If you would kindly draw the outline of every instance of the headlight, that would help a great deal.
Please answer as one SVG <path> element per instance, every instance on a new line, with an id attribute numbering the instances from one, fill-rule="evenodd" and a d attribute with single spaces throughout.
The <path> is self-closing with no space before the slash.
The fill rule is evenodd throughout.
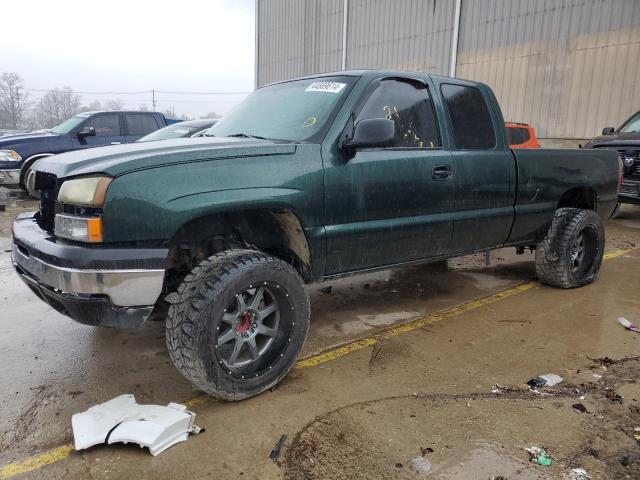
<path id="1" fill-rule="evenodd" d="M 93 243 L 97 243 L 102 242 L 103 235 L 102 226 L 102 218 L 98 216 L 89 217 L 85 217 L 70 215 L 56 214 L 55 219 L 55 234 L 60 237 L 72 240 Z"/>
<path id="2" fill-rule="evenodd" d="M 61 203 L 89 207 L 102 207 L 104 203 L 105 195 L 112 178 L 104 176 L 97 176 L 95 177 L 88 177 L 75 179 L 64 181 L 59 191 L 57 200 Z"/>
<path id="3" fill-rule="evenodd" d="M 16 152 L 12 150 L 0 150 L 0 161 L 21 161 L 22 157 Z"/>

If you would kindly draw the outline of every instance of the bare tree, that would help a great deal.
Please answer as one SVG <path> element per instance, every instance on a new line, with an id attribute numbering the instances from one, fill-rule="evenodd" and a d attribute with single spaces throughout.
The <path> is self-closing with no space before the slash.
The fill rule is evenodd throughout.
<path id="1" fill-rule="evenodd" d="M 107 110 L 113 110 L 111 111 L 122 110 L 124 107 L 124 102 L 123 100 L 118 98 L 114 98 L 109 100 L 104 103 L 104 108 Z"/>
<path id="2" fill-rule="evenodd" d="M 42 128 L 42 125 L 39 117 L 39 113 L 37 107 L 29 109 L 25 115 L 23 122 L 23 127 L 28 130 L 34 130 Z"/>
<path id="3" fill-rule="evenodd" d="M 81 109 L 81 96 L 77 94 L 69 87 L 63 87 L 50 90 L 41 98 L 36 108 L 39 122 L 42 126 L 49 128 L 56 125 L 78 113 Z"/>
<path id="4" fill-rule="evenodd" d="M 102 105 L 99 101 L 95 100 L 93 101 L 87 105 L 82 106 L 79 111 L 84 112 L 99 111 L 103 109 Z"/>
<path id="5" fill-rule="evenodd" d="M 222 115 L 215 113 L 217 112 L 210 112 L 205 115 L 200 117 L 200 118 L 205 119 L 214 119 L 222 117 L 220 116 Z"/>
<path id="6" fill-rule="evenodd" d="M 0 77 L 0 119 L 4 119 L 10 128 L 16 129 L 23 124 L 28 110 L 28 96 L 21 78 L 17 73 L 4 72 Z"/>
<path id="7" fill-rule="evenodd" d="M 140 104 L 138 108 L 138 111 L 145 111 L 143 112 L 149 111 L 149 110 L 146 104 Z"/>

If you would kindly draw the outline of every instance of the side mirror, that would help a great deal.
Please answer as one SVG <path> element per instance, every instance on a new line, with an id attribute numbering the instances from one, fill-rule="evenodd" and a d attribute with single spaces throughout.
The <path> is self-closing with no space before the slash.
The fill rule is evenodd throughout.
<path id="1" fill-rule="evenodd" d="M 94 127 L 85 127 L 85 128 L 77 133 L 77 137 L 79 138 L 83 138 L 92 136 L 96 136 L 96 132 Z"/>
<path id="2" fill-rule="evenodd" d="M 371 119 L 364 119 L 355 124 L 353 136 L 351 139 L 347 139 L 342 143 L 342 147 L 351 150 L 367 148 L 380 148 L 392 146 L 394 142 L 395 134 L 395 123 L 391 120 L 384 118 L 373 118 Z"/>
<path id="3" fill-rule="evenodd" d="M 607 127 L 602 130 L 602 135 L 613 135 L 615 132 L 615 128 L 613 127 Z"/>

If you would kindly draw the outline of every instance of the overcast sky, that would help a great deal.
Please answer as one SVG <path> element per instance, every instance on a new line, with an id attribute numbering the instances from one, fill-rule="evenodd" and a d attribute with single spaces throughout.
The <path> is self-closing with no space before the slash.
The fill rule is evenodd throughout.
<path id="1" fill-rule="evenodd" d="M 254 89 L 254 0 L 188 0 L 184 1 L 114 0 L 102 2 L 72 0 L 56 1 L 19 0 L 2 2 L 2 30 L 0 42 L 0 72 L 7 71 L 19 73 L 29 89 L 42 89 L 69 86 L 77 91 L 124 92 L 152 90 L 203 92 L 245 92 Z M 158 111 L 175 107 L 176 113 L 200 116 L 212 111 L 225 114 L 243 95 L 181 95 L 156 94 Z M 136 108 L 145 102 L 151 109 L 151 94 L 83 95 L 84 104 L 94 100 L 123 99 L 126 108 Z M 37 99 L 41 94 L 31 91 L 32 99 Z"/>

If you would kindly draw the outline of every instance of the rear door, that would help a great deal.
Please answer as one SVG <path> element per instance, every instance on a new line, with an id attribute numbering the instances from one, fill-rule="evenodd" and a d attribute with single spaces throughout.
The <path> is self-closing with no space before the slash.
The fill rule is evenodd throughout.
<path id="1" fill-rule="evenodd" d="M 95 136 L 90 136 L 78 137 L 77 132 L 72 137 L 72 141 L 75 149 L 91 148 L 101 146 L 124 143 L 124 138 L 122 131 L 121 119 L 119 113 L 106 112 L 93 115 L 84 122 L 78 126 L 77 131 L 81 131 L 91 127 L 95 129 Z"/>
<path id="2" fill-rule="evenodd" d="M 422 82 L 395 78 L 378 80 L 372 85 L 362 106 L 356 108 L 354 124 L 363 119 L 376 118 L 389 118 L 395 122 L 395 141 L 391 147 L 362 149 L 355 152 L 353 157 L 340 160 L 325 168 L 325 177 L 327 260 L 325 271 L 328 275 L 441 255 L 446 251 L 451 236 L 452 226 L 448 213 L 453 207 L 452 156 L 443 149 L 438 125 L 428 85 Z"/>
<path id="3" fill-rule="evenodd" d="M 126 143 L 134 142 L 140 138 L 164 126 L 159 124 L 157 116 L 149 113 L 139 112 L 124 114 L 125 122 L 125 139 Z"/>
<path id="4" fill-rule="evenodd" d="M 469 82 L 443 80 L 440 88 L 452 138 L 452 152 L 455 172 L 454 179 L 455 188 L 453 236 L 449 252 L 465 252 L 498 246 L 507 241 L 514 217 L 515 180 L 515 159 L 505 143 L 503 122 L 501 113 L 491 107 L 496 105 L 495 99 L 488 88 L 481 88 Z"/>

